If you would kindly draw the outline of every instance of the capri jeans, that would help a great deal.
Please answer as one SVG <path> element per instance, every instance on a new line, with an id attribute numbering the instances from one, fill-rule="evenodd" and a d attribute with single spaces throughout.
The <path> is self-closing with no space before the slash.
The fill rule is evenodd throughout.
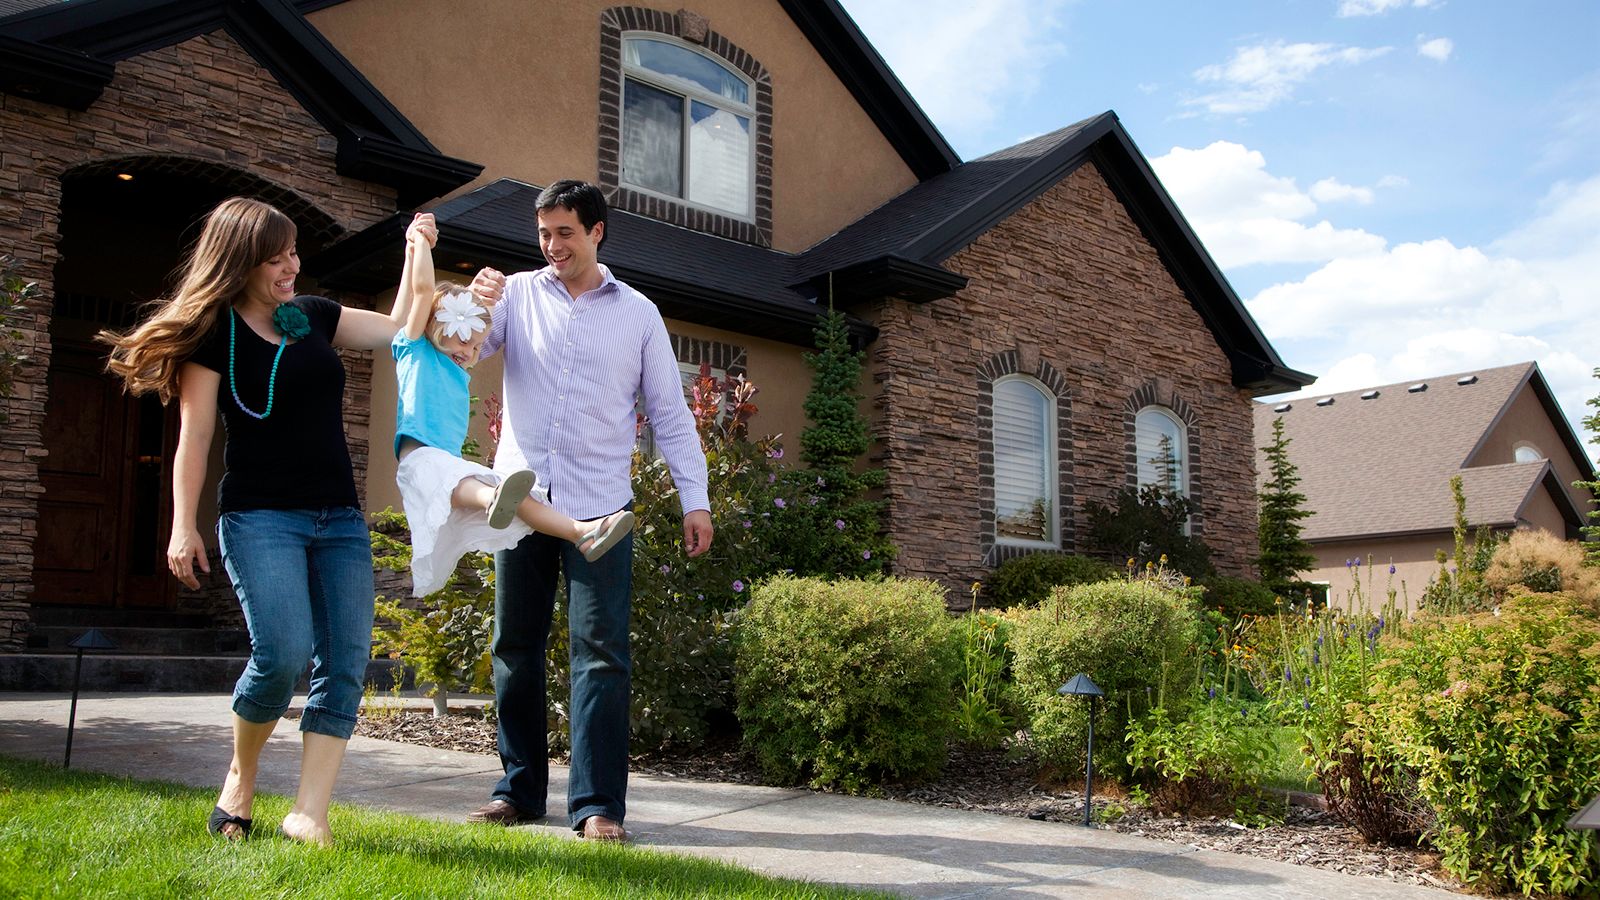
<path id="1" fill-rule="evenodd" d="M 344 507 L 294 510 L 256 509 L 223 513 L 217 529 L 224 563 L 243 609 L 251 641 L 251 658 L 235 687 L 232 710 L 247 722 L 274 722 L 286 711 L 300 677 L 310 662 L 309 690 L 299 729 L 348 740 L 356 723 L 371 648 L 374 590 L 369 531 L 360 509 Z"/>

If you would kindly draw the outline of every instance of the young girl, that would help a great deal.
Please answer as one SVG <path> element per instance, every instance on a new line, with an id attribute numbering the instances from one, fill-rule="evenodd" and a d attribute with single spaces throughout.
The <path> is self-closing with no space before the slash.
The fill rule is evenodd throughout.
<path id="1" fill-rule="evenodd" d="M 432 244 L 438 234 L 431 214 L 419 214 L 408 229 L 406 255 L 396 307 L 402 309 L 405 325 L 391 342 L 399 387 L 395 447 L 399 460 L 397 480 L 411 533 L 414 596 L 424 596 L 443 587 L 462 554 L 469 550 L 492 552 L 515 546 L 530 530 L 573 541 L 591 562 L 616 545 L 633 528 L 634 514 L 624 510 L 596 520 L 576 521 L 533 497 L 537 480 L 534 472 L 524 469 L 501 478 L 488 468 L 460 457 L 459 449 L 466 437 L 470 402 L 468 369 L 475 364 L 486 336 L 488 311 L 478 305 L 466 286 L 445 282 L 435 286 Z"/>

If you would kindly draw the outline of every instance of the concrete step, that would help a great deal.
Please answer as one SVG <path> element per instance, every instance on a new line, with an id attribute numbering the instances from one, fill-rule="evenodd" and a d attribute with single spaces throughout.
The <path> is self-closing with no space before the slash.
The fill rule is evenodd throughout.
<path id="1" fill-rule="evenodd" d="M 35 604 L 30 611 L 31 621 L 36 626 L 54 626 L 77 627 L 80 632 L 90 627 L 102 628 L 130 627 L 190 629 L 210 627 L 212 623 L 210 616 L 202 613 L 178 612 L 156 609 L 141 609 L 50 605 L 35 598 Z"/>
<path id="2" fill-rule="evenodd" d="M 86 652 L 83 656 L 80 691 L 201 692 L 231 691 L 247 662 L 247 656 L 217 655 L 138 655 Z M 0 691 L 58 692 L 72 690 L 77 657 L 74 652 L 0 654 Z M 393 672 L 399 665 L 394 659 L 369 660 L 365 680 L 380 692 L 390 690 Z M 297 690 L 307 690 L 306 680 L 303 675 Z"/>
<path id="3" fill-rule="evenodd" d="M 98 626 L 101 633 L 115 643 L 114 653 L 122 655 L 196 656 L 249 656 L 250 646 L 248 633 L 241 629 L 108 626 Z M 36 623 L 27 638 L 27 651 L 37 653 L 76 653 L 69 643 L 87 631 L 87 626 L 69 625 L 40 625 Z"/>

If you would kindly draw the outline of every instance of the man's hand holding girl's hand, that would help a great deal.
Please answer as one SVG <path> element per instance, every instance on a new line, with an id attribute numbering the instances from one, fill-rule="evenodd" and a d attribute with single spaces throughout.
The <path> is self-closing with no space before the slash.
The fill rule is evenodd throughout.
<path id="1" fill-rule="evenodd" d="M 502 295 L 506 281 L 505 275 L 496 269 L 485 267 L 479 271 L 470 286 L 470 291 L 480 304 L 487 308 L 492 308 L 499 300 Z"/>
<path id="2" fill-rule="evenodd" d="M 417 213 L 408 227 L 406 234 L 408 250 L 411 242 L 425 239 L 430 249 L 436 246 L 438 231 L 434 215 L 430 213 Z"/>

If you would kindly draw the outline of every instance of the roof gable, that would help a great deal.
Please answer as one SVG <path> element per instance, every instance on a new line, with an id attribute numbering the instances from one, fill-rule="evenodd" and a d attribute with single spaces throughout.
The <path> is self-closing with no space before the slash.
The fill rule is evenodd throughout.
<path id="1" fill-rule="evenodd" d="M 116 62 L 223 28 L 338 140 L 336 163 L 340 174 L 396 187 L 401 205 L 408 207 L 466 184 L 483 169 L 478 164 L 444 156 L 305 19 L 297 5 L 281 0 L 94 0 L 84 3 L 46 5 L 5 19 L 0 44 L 0 90 L 76 109 L 87 109 L 113 77 Z"/>
<path id="2" fill-rule="evenodd" d="M 1471 467 L 1479 446 L 1524 389 L 1549 391 L 1534 362 L 1513 365 L 1256 406 L 1254 411 L 1258 482 L 1263 484 L 1268 473 L 1261 447 L 1270 442 L 1273 421 L 1281 416 L 1308 509 L 1316 513 L 1304 522 L 1304 538 L 1315 540 L 1447 530 L 1454 526 L 1454 503 L 1448 487 L 1450 476 L 1461 474 L 1472 525 L 1512 526 L 1541 485 L 1548 489 L 1570 522 L 1581 516 L 1547 461 Z M 1555 409 L 1552 422 L 1570 436 L 1564 417 Z M 1594 472 L 1575 445 L 1581 471 Z"/>

